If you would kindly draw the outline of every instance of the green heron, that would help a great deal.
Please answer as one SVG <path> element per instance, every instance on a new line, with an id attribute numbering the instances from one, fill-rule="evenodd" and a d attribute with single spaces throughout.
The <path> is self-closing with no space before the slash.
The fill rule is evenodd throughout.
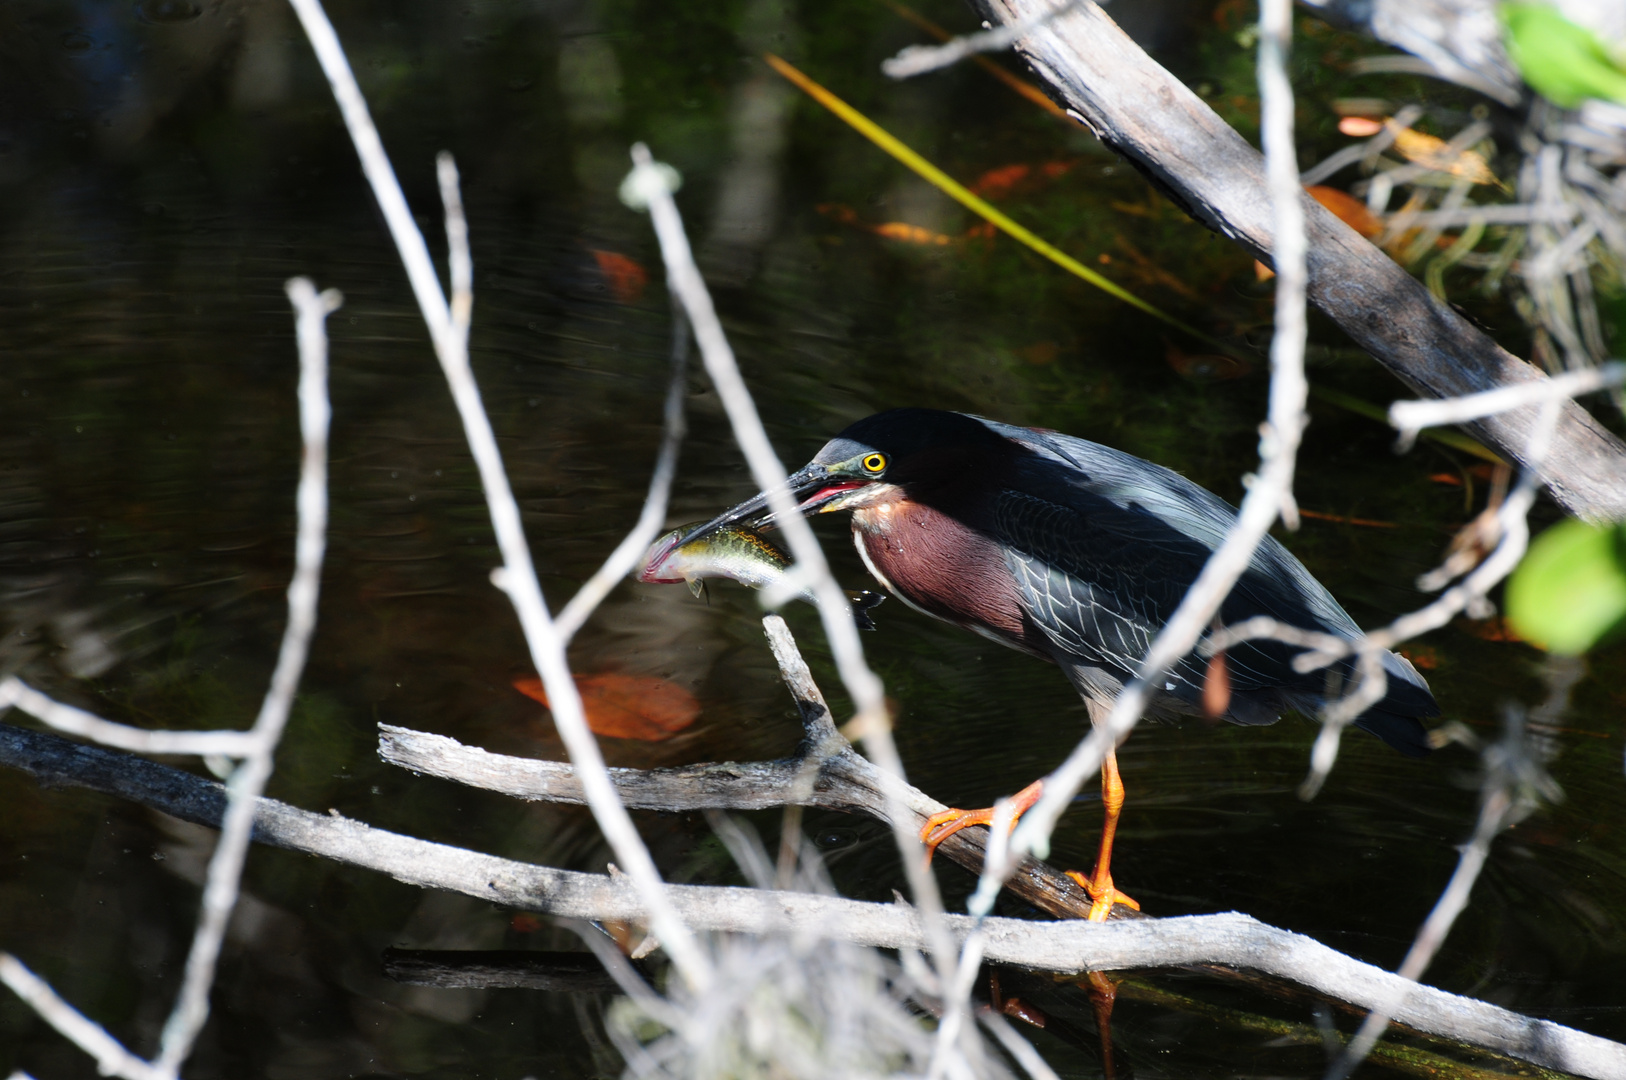
<path id="1" fill-rule="evenodd" d="M 1235 508 L 1173 471 L 1105 446 L 1053 432 L 1012 426 L 958 413 L 912 408 L 882 412 L 848 426 L 787 481 L 802 515 L 851 510 L 855 545 L 867 568 L 884 587 L 911 607 L 1058 665 L 1082 697 L 1092 722 L 1099 724 L 1235 518 Z M 1292 625 L 1353 638 L 1361 632 L 1326 589 L 1277 540 L 1267 537 L 1219 612 L 1223 624 L 1265 614 Z M 1287 709 L 1311 714 L 1327 700 L 1329 674 L 1296 672 L 1291 661 L 1301 649 L 1268 640 L 1232 646 L 1225 661 L 1230 691 L 1218 715 L 1241 726 L 1271 724 Z M 1439 714 L 1426 682 L 1402 656 L 1384 653 L 1387 694 L 1354 722 L 1407 756 L 1423 756 L 1430 748 L 1420 718 Z M 1091 876 L 1073 875 L 1092 897 L 1091 919 L 1104 919 L 1115 902 L 1133 903 L 1113 886 L 1110 870 L 1112 844 L 1124 795 L 1114 753 L 1109 751 L 1102 765 L 1104 820 L 1096 867 Z M 1209 662 L 1194 651 L 1167 673 L 1147 712 L 1159 721 L 1202 713 Z M 935 816 L 921 832 L 929 851 L 961 827 L 991 822 L 991 811 L 953 810 Z M 690 533 L 688 540 L 747 518 L 770 527 L 766 496 L 759 494 Z M 1018 812 L 1031 807 L 1041 793 L 1040 781 L 1015 796 Z M 1332 667 L 1332 679 L 1352 677 L 1350 660 Z"/>

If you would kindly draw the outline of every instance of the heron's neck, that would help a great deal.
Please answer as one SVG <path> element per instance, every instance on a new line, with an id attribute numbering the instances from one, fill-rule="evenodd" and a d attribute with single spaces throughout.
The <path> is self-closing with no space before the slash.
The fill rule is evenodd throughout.
<path id="1" fill-rule="evenodd" d="M 860 508 L 853 513 L 854 542 L 869 571 L 887 589 L 914 609 L 1026 650 L 1023 620 L 1011 574 L 997 544 L 985 534 L 937 510 L 911 500 L 900 492 L 897 497 Z"/>

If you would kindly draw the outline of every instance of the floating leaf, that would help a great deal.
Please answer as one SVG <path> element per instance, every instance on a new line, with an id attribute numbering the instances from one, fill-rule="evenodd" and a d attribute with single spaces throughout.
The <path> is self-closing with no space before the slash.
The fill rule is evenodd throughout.
<path id="1" fill-rule="evenodd" d="M 1553 526 L 1536 539 L 1511 577 L 1506 590 L 1507 620 L 1519 634 L 1554 653 L 1581 654 L 1626 622 L 1626 524 L 1602 527 L 1571 520 Z"/>
<path id="2" fill-rule="evenodd" d="M 1505 28 L 1509 55 L 1528 84 L 1546 97 L 1565 108 L 1573 108 L 1589 97 L 1626 103 L 1626 66 L 1590 31 L 1570 21 L 1555 8 L 1543 3 L 1506 3 L 1498 12 Z"/>
<path id="3" fill-rule="evenodd" d="M 589 728 L 598 735 L 647 741 L 662 741 L 691 725 L 701 712 L 694 696 L 674 683 L 657 677 L 628 675 L 616 673 L 575 675 L 576 686 L 581 697 Z M 549 702 L 541 680 L 534 678 L 514 679 L 512 686 L 546 706 Z"/>

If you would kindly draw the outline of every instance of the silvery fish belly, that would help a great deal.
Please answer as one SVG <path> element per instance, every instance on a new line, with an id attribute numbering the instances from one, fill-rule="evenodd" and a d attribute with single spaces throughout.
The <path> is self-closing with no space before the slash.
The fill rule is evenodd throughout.
<path id="1" fill-rule="evenodd" d="M 662 584 L 687 583 L 696 598 L 704 595 L 704 579 L 725 578 L 758 589 L 781 582 L 789 572 L 789 559 L 778 547 L 758 533 L 742 526 L 727 527 L 685 544 L 678 542 L 702 523 L 693 523 L 666 533 L 650 547 L 638 577 L 641 582 Z M 848 595 L 854 607 L 855 622 L 863 629 L 875 629 L 867 611 L 886 599 L 883 595 L 867 591 Z M 813 604 L 813 594 L 804 589 L 797 594 L 798 598 Z"/>

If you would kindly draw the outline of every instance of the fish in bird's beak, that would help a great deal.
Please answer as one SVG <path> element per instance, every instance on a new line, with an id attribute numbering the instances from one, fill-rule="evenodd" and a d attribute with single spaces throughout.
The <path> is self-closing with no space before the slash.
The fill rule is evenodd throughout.
<path id="1" fill-rule="evenodd" d="M 874 480 L 846 475 L 847 470 L 839 466 L 832 466 L 815 460 L 787 478 L 785 487 L 796 501 L 796 512 L 804 517 L 842 509 L 853 492 L 871 485 Z M 776 527 L 778 516 L 768 511 L 769 502 L 767 493 L 760 493 L 705 523 L 681 538 L 679 545 L 691 543 L 721 529 L 741 523 L 754 530 Z"/>

